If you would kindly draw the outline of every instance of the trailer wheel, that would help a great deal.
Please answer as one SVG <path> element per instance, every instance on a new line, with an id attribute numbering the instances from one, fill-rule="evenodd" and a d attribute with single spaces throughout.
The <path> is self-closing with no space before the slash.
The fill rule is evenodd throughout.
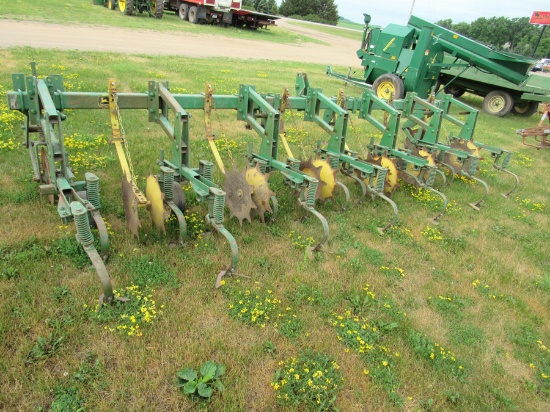
<path id="1" fill-rule="evenodd" d="M 514 105 L 514 100 L 508 92 L 501 90 L 493 90 L 485 96 L 482 106 L 483 111 L 488 114 L 495 116 L 501 117 L 509 113 Z"/>
<path id="2" fill-rule="evenodd" d="M 116 8 L 116 0 L 108 0 L 107 7 L 111 10 L 115 10 Z"/>
<path id="3" fill-rule="evenodd" d="M 179 8 L 179 16 L 181 20 L 185 21 L 188 19 L 189 7 L 187 4 L 181 4 Z"/>
<path id="4" fill-rule="evenodd" d="M 538 109 L 539 105 L 539 103 L 534 101 L 519 101 L 514 104 L 514 105 L 512 109 L 512 113 L 524 117 L 529 117 L 535 113 Z"/>
<path id="5" fill-rule="evenodd" d="M 402 80 L 397 75 L 388 73 L 380 76 L 375 80 L 372 86 L 372 89 L 378 97 L 386 100 L 395 99 L 401 99 L 404 94 L 404 85 Z"/>
<path id="6" fill-rule="evenodd" d="M 452 84 L 445 87 L 444 86 L 444 90 L 445 94 L 449 94 L 451 95 L 455 98 L 461 97 L 465 92 L 466 91 L 462 88 L 458 86 Z"/>
<path id="7" fill-rule="evenodd" d="M 154 0 L 152 1 L 152 5 L 154 12 L 154 16 L 155 18 L 160 19 L 163 17 L 164 9 L 164 4 L 162 0 Z"/>
<path id="8" fill-rule="evenodd" d="M 197 24 L 199 21 L 198 14 L 198 10 L 196 6 L 191 6 L 189 9 L 188 14 L 188 18 L 189 22 L 193 24 Z"/>

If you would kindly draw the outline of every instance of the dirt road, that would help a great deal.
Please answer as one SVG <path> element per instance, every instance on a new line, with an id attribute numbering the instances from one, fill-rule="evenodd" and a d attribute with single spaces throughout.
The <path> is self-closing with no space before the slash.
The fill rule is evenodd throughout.
<path id="1" fill-rule="evenodd" d="M 329 45 L 321 45 L 312 43 L 294 44 L 283 44 L 226 37 L 222 35 L 198 35 L 189 33 L 167 32 L 153 32 L 149 30 L 138 30 L 101 26 L 60 24 L 26 21 L 0 20 L 0 48 L 7 48 L 17 46 L 28 46 L 36 48 L 91 51 L 107 51 L 134 54 L 176 55 L 201 58 L 214 57 L 222 57 L 261 60 L 280 60 L 360 67 L 359 61 L 355 54 L 359 43 L 354 40 L 327 34 L 290 24 L 284 20 L 278 21 L 278 25 L 286 29 L 315 37 Z"/>

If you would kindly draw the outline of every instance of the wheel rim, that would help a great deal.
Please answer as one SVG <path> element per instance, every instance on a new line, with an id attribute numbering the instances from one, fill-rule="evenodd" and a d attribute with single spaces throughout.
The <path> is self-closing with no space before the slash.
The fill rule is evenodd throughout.
<path id="1" fill-rule="evenodd" d="M 157 1 L 155 0 L 153 0 L 152 3 L 153 10 L 156 11 L 157 9 Z"/>
<path id="2" fill-rule="evenodd" d="M 394 95 L 395 95 L 395 88 L 394 84 L 390 81 L 384 81 L 380 83 L 380 84 L 377 88 L 376 93 L 378 97 L 388 100 L 389 99 Z"/>
<path id="3" fill-rule="evenodd" d="M 126 0 L 119 0 L 119 8 L 121 12 L 124 12 L 126 9 Z"/>
<path id="4" fill-rule="evenodd" d="M 500 96 L 493 96 L 489 101 L 487 106 L 489 110 L 493 113 L 497 113 L 501 111 L 504 107 L 506 104 L 504 97 Z"/>

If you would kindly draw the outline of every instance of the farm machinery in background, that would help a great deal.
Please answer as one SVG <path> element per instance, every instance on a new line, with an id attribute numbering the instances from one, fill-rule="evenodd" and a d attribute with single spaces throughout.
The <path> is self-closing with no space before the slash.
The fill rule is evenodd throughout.
<path id="1" fill-rule="evenodd" d="M 164 12 L 164 4 L 162 0 L 94 0 L 94 4 L 98 5 L 102 5 L 112 10 L 118 10 L 124 14 L 130 16 L 136 12 L 140 14 L 147 12 L 150 17 L 161 19 Z"/>
<path id="2" fill-rule="evenodd" d="M 108 110 L 111 126 L 111 144 L 115 146 L 122 170 L 122 196 L 128 229 L 139 238 L 138 206 L 149 208 L 153 228 L 165 234 L 164 221 L 171 214 L 175 216 L 179 231 L 178 243 L 183 244 L 187 237 L 183 184 L 195 192 L 197 200 L 207 204 L 206 222 L 227 241 L 231 250 L 231 263 L 219 272 L 216 284 L 220 285 L 223 276 L 235 273 L 238 260 L 238 247 L 233 235 L 223 226 L 226 203 L 233 218 L 250 221 L 254 211 L 264 223 L 268 212 L 272 222 L 279 211 L 276 195 L 269 187 L 269 175 L 280 171 L 284 184 L 296 194 L 298 206 L 321 222 L 322 234 L 310 248 L 310 252 L 319 251 L 330 235 L 327 219 L 315 209 L 316 203 L 333 199 L 337 187 L 344 193 L 344 208 L 350 203 L 350 191 L 341 179 L 347 179 L 361 189 L 361 200 L 369 194 L 372 199 L 381 198 L 392 207 L 393 217 L 380 233 L 398 221 L 398 208 L 390 197 L 399 179 L 432 192 L 442 199 L 442 209 L 434 219 L 438 219 L 447 208 L 446 196 L 432 187 L 438 175 L 445 184 L 445 176 L 436 166 L 441 165 L 481 183 L 487 189 L 483 199 L 471 205 L 477 208 L 488 193 L 487 184 L 473 176 L 479 160 L 477 153 L 480 148 L 488 148 L 497 159 L 505 159 L 499 168 L 504 170 L 510 157 L 508 152 L 471 141 L 477 111 L 469 112 L 467 121 L 462 122 L 452 116 L 449 105 L 454 104 L 463 110 L 467 107 L 449 96 L 439 106 L 431 104 L 413 94 L 389 104 L 368 89 L 359 97 L 346 97 L 341 90 L 337 97 L 329 98 L 319 89 L 311 87 L 305 73 L 298 73 L 295 85 L 296 96 L 291 96 L 286 87 L 281 94 L 257 92 L 253 86 L 241 84 L 236 95 L 216 95 L 208 83 L 203 94 L 171 94 L 167 82 L 149 81 L 147 93 L 119 93 L 114 79 L 109 79 L 107 92 L 65 92 L 61 75 L 37 78 L 34 63 L 32 76 L 13 74 L 14 91 L 8 92 L 9 109 L 22 112 L 26 117 L 25 133 L 36 180 L 40 182 L 41 194 L 49 196 L 52 203 L 57 199 L 59 214 L 64 222 L 75 221 L 78 241 L 83 245 L 99 276 L 104 289 L 103 302 L 114 300 L 110 279 L 102 259 L 107 257 L 109 243 L 105 225 L 100 213 L 98 178 L 89 172 L 84 183 L 75 180 L 64 144 L 62 121 L 66 120 L 65 110 L 88 109 Z M 134 175 L 127 136 L 122 125 L 122 112 L 130 109 L 147 109 L 149 122 L 158 124 L 168 137 L 170 148 L 168 155 L 161 149 L 154 169 L 147 178 L 145 194 L 139 188 Z M 259 144 L 249 146 L 245 170 L 226 168 L 215 144 L 215 135 L 211 118 L 212 111 L 234 110 L 239 121 L 259 136 Z M 284 115 L 290 110 L 303 113 L 304 121 L 314 123 L 326 133 L 326 142 L 320 139 L 314 152 L 302 159 L 295 158 L 286 137 Z M 221 186 L 214 181 L 214 162 L 200 160 L 196 168 L 191 167 L 191 150 L 194 143 L 190 138 L 190 110 L 202 110 L 204 117 L 204 136 L 225 179 Z M 352 148 L 346 137 L 350 112 L 369 122 L 383 135 L 379 142 L 363 137 L 359 148 Z M 453 140 L 453 146 L 446 146 L 437 142 L 443 118 L 460 127 L 460 132 Z M 101 255 L 96 251 L 89 221 L 99 230 Z M 408 147 L 397 148 L 397 135 L 401 129 L 406 132 Z M 286 160 L 279 159 L 279 143 L 285 147 Z M 386 121 L 381 121 L 374 115 L 377 110 L 383 113 Z M 400 127 L 401 116 L 408 120 Z M 39 139 L 31 140 L 32 134 L 37 134 Z"/>
<path id="3" fill-rule="evenodd" d="M 112 10 L 118 10 L 127 15 L 131 15 L 135 12 L 143 13 L 146 12 L 152 17 L 161 19 L 165 11 L 172 11 L 184 21 L 188 21 L 193 24 L 217 24 L 224 26 L 244 27 L 250 29 L 266 28 L 275 25 L 275 20 L 280 17 L 242 8 L 242 1 L 238 0 L 93 0 L 94 4 L 98 5 L 102 5 Z"/>
<path id="4" fill-rule="evenodd" d="M 275 20 L 280 17 L 271 15 L 252 10 L 242 8 L 242 0 L 167 0 L 163 2 L 165 10 L 173 11 L 184 21 L 188 21 L 193 24 L 201 23 L 214 24 L 218 24 L 224 26 L 245 27 L 251 29 L 266 28 L 271 25 L 275 25 Z"/>

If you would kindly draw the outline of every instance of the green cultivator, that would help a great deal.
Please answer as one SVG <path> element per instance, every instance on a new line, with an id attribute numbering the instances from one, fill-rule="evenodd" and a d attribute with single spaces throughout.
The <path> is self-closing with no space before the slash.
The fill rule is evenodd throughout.
<path id="1" fill-rule="evenodd" d="M 281 172 L 284 184 L 296 193 L 299 206 L 318 219 L 322 227 L 321 239 L 309 249 L 318 252 L 330 235 L 326 218 L 315 209 L 316 201 L 334 200 L 334 192 L 337 187 L 344 192 L 346 207 L 350 200 L 350 192 L 344 183 L 335 178 L 337 171 L 361 187 L 361 200 L 368 194 L 373 200 L 378 197 L 387 202 L 393 210 L 393 218 L 380 232 L 398 221 L 398 207 L 390 197 L 399 180 L 430 191 L 442 199 L 443 207 L 434 220 L 438 219 L 446 209 L 447 197 L 433 187 L 438 175 L 445 185 L 445 174 L 438 170 L 438 165 L 479 182 L 485 189 L 484 198 L 471 205 L 477 209 L 488 193 L 488 185 L 474 176 L 479 162 L 479 149 L 488 150 L 495 159 L 494 168 L 506 171 L 512 153 L 473 141 L 472 137 L 477 113 L 449 96 L 432 104 L 409 93 L 405 99 L 386 102 L 367 89 L 358 98 L 346 97 L 340 92 L 338 98 L 327 98 L 320 89 L 311 87 L 305 74 L 299 73 L 296 82 L 296 96 L 290 96 L 286 88 L 282 94 L 260 94 L 251 85 L 241 85 L 237 95 L 216 95 L 208 84 L 204 94 L 171 94 L 167 83 L 149 81 L 147 93 L 119 93 L 114 79 L 109 79 L 108 92 L 65 92 L 62 76 L 37 77 L 33 66 L 33 76 L 13 75 L 14 91 L 8 93 L 9 107 L 26 115 L 26 137 L 36 180 L 40 182 L 41 194 L 49 196 L 52 203 L 57 199 L 59 213 L 64 222 L 74 220 L 77 228 L 77 238 L 88 254 L 100 278 L 103 288 L 102 301 L 109 302 L 114 299 L 110 280 L 102 259 L 107 257 L 109 243 L 105 224 L 99 213 L 99 189 L 97 177 L 87 172 L 85 182 L 75 181 L 63 143 L 62 123 L 67 109 L 107 109 L 110 114 L 112 138 L 122 169 L 122 192 L 127 223 L 132 235 L 139 237 L 138 205 L 147 207 L 151 214 L 152 227 L 165 234 L 164 221 L 170 213 L 176 217 L 179 226 L 179 243 L 183 244 L 187 238 L 187 225 L 184 214 L 185 202 L 182 185 L 189 185 L 199 201 L 209 205 L 205 221 L 228 242 L 231 252 L 230 264 L 218 273 L 217 282 L 219 287 L 223 276 L 235 273 L 238 260 L 238 248 L 235 239 L 223 225 L 226 202 L 233 217 L 251 222 L 251 213 L 255 211 L 263 222 L 268 211 L 275 220 L 278 209 L 277 199 L 268 182 L 271 172 Z M 162 149 L 156 165 L 157 173 L 148 175 L 145 195 L 139 188 L 133 171 L 128 144 L 122 123 L 121 112 L 130 109 L 147 109 L 149 122 L 158 124 L 172 144 L 168 155 Z M 237 118 L 258 135 L 260 143 L 249 147 L 246 170 L 226 169 L 216 147 L 211 118 L 212 111 L 236 110 Z M 285 136 L 284 114 L 288 110 L 303 112 L 305 121 L 314 123 L 329 135 L 325 143 L 320 139 L 311 158 L 300 160 L 294 157 Z M 221 186 L 214 182 L 214 163 L 201 159 L 196 168 L 191 168 L 190 110 L 203 110 L 206 138 L 225 180 Z M 359 158 L 359 151 L 350 149 L 346 140 L 349 112 L 356 113 L 383 134 L 380 142 L 365 138 L 361 151 L 367 155 Z M 443 119 L 460 128 L 457 136 L 449 136 L 447 144 L 438 142 Z M 99 231 L 101 255 L 95 250 L 89 219 Z M 451 104 L 468 113 L 465 121 L 460 121 L 452 115 Z M 398 147 L 397 138 L 400 129 L 406 134 L 406 147 Z M 285 161 L 279 160 L 279 142 L 284 146 L 287 156 Z M 384 121 L 377 120 L 376 111 L 384 112 Z"/>

